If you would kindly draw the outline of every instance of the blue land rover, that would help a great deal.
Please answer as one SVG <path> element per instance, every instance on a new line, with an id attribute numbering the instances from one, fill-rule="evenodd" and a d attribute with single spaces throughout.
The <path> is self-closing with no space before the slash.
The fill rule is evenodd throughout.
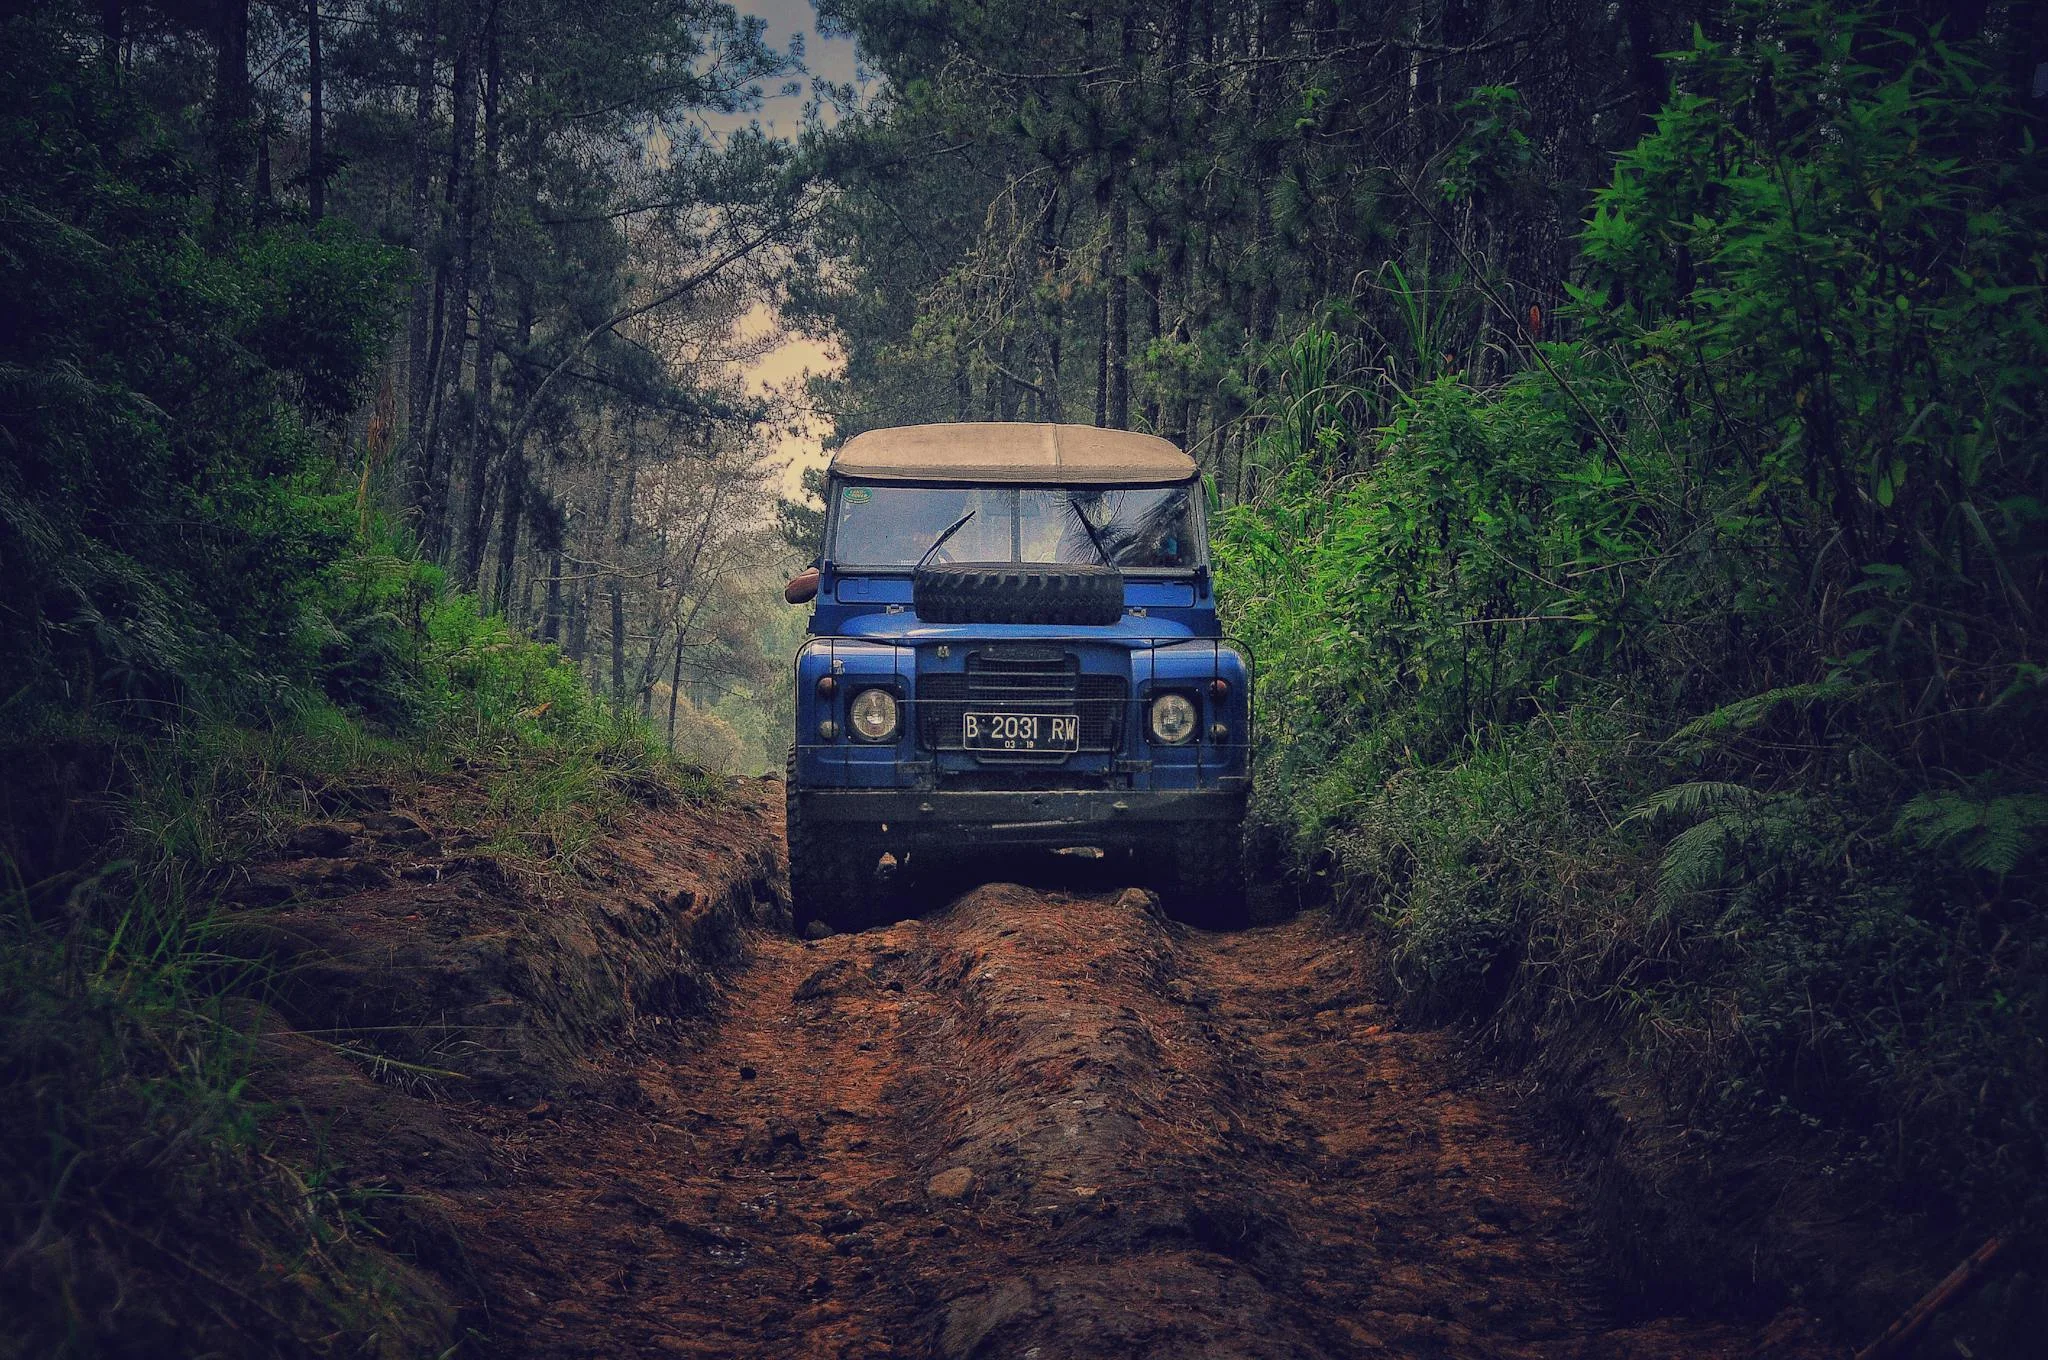
<path id="1" fill-rule="evenodd" d="M 1179 914 L 1205 925 L 1237 924 L 1246 910 L 1240 833 L 1251 777 L 1251 675 L 1244 654 L 1221 639 L 1206 554 L 1203 485 L 1189 456 L 1160 437 L 1084 426 L 966 422 L 875 431 L 848 440 L 828 468 L 825 542 L 819 564 L 790 585 L 791 602 L 816 601 L 807 640 L 795 659 L 796 730 L 787 777 L 789 871 L 797 926 L 857 927 L 871 920 L 880 901 L 877 868 L 886 853 L 903 865 L 941 855 L 1027 847 L 1094 847 L 1127 860 Z"/>

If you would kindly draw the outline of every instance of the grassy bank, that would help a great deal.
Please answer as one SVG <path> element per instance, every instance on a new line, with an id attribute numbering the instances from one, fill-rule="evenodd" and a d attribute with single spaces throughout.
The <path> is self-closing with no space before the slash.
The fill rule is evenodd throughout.
<path id="1" fill-rule="evenodd" d="M 452 816 L 478 853 L 535 873 L 566 872 L 615 816 L 658 795 L 708 796 L 711 782 L 675 763 L 639 723 L 615 719 L 550 648 L 520 641 L 440 585 L 434 572 L 385 552 L 345 562 L 339 617 L 354 641 L 330 644 L 325 684 L 285 694 L 267 720 L 196 719 L 147 732 L 81 721 L 16 736 L 6 762 L 27 781 L 9 792 L 13 870 L 0 953 L 0 1165 L 6 1165 L 0 1289 L 10 1300 L 9 1354 L 433 1354 L 453 1343 L 454 1314 L 376 1230 L 378 1189 L 352 1187 L 334 1168 L 279 1150 L 293 1116 L 250 1095 L 265 1058 L 255 1041 L 275 977 L 267 959 L 249 953 L 251 909 L 234 895 L 241 866 L 278 852 L 297 828 L 330 815 L 366 787 L 404 796 L 426 780 L 457 784 L 465 794 Z"/>

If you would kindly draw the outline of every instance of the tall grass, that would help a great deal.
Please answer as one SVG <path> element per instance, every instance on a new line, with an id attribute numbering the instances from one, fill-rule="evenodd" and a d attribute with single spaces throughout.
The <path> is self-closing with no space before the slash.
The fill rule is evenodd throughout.
<path id="1" fill-rule="evenodd" d="M 410 1356 L 432 1349 L 446 1322 L 363 1226 L 359 1196 L 273 1154 L 261 1107 L 248 1090 L 258 1059 L 252 1034 L 267 976 L 262 966 L 224 947 L 219 915 L 175 861 L 120 860 L 82 877 L 51 910 L 17 886 L 0 907 L 0 1150 L 0 1287 L 11 1301 L 0 1352 L 25 1356 L 296 1353 Z"/>

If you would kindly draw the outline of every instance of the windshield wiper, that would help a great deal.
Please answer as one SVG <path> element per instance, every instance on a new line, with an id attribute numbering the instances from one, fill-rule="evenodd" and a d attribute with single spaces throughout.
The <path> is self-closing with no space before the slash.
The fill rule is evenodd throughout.
<path id="1" fill-rule="evenodd" d="M 1102 541 L 1097 530 L 1079 504 L 1078 493 L 1070 491 L 1067 501 L 1070 510 L 1081 523 L 1091 542 L 1096 549 L 1103 565 L 1114 566 L 1112 558 Z"/>
<path id="2" fill-rule="evenodd" d="M 916 563 L 912 571 L 921 570 L 950 537 L 976 515 L 976 510 L 971 508 L 938 535 Z"/>

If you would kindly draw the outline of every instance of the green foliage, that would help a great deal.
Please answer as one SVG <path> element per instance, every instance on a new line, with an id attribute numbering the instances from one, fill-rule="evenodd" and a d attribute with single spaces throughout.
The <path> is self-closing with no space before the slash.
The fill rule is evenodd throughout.
<path id="1" fill-rule="evenodd" d="M 1954 853 L 1965 867 L 2001 875 L 2012 873 L 2039 848 L 2043 831 L 2048 831 L 2048 795 L 2009 795 L 1978 799 L 1960 792 L 1946 790 L 1917 795 L 1900 810 L 1896 829 L 1926 848 Z"/>
<path id="2" fill-rule="evenodd" d="M 1537 151 L 1526 129 L 1527 113 L 1520 92 L 1510 86 L 1483 86 L 1473 90 L 1458 106 L 1467 119 L 1462 135 L 1445 158 L 1441 191 L 1448 202 L 1455 203 L 1481 197 L 1497 201 L 1529 181 Z"/>
<path id="3" fill-rule="evenodd" d="M 304 675 L 296 628 L 303 599 L 351 539 L 347 499 L 329 494 L 335 475 L 326 427 L 353 403 L 388 324 L 399 272 L 393 253 L 335 226 L 315 233 L 281 226 L 224 237 L 208 230 L 208 210 L 169 127 L 66 37 L 60 11 L 39 8 L 7 17 L 0 52 L 0 307 L 11 319 L 0 340 L 0 569 L 10 586 L 0 617 L 0 695 L 17 704 L 121 705 L 131 720 L 161 721 L 168 705 L 206 697 L 256 703 Z"/>
<path id="4" fill-rule="evenodd" d="M 266 1114 L 246 1092 L 263 1059 L 252 1038 L 271 979 L 265 966 L 242 953 L 244 919 L 212 897 L 234 868 L 278 849 L 292 830 L 323 814 L 333 794 L 364 783 L 410 789 L 439 780 L 462 790 L 446 818 L 487 853 L 539 872 L 563 872 L 623 812 L 679 797 L 715 797 L 715 783 L 678 766 L 642 723 L 618 719 L 552 647 L 523 640 L 442 584 L 438 572 L 384 548 L 344 560 L 321 599 L 345 625 L 329 627 L 322 648 L 328 680 L 376 675 L 381 720 L 375 727 L 313 689 L 288 692 L 261 723 L 208 718 L 139 740 L 108 727 L 81 737 L 115 745 L 126 788 L 114 858 L 10 891 L 0 926 L 0 1138 L 7 1240 L 25 1246 L 0 1267 L 0 1288 L 38 1305 L 20 1314 L 30 1353 L 94 1355 L 110 1344 L 188 1348 L 191 1327 L 239 1352 L 253 1335 L 288 1353 L 410 1355 L 438 1348 L 441 1322 L 376 1241 L 362 1197 L 274 1155 Z M 190 1270 L 169 1270 L 154 1243 L 175 1242 Z"/>
<path id="5" fill-rule="evenodd" d="M 9 1303 L 5 1354 L 433 1354 L 445 1349 L 447 1324 L 368 1223 L 365 1198 L 283 1152 L 250 1083 L 274 1057 L 259 1044 L 270 977 L 217 895 L 236 867 L 268 853 L 350 784 L 456 784 L 471 795 L 451 815 L 488 853 L 558 872 L 625 810 L 714 790 L 667 755 L 644 726 L 597 702 L 555 648 L 518 637 L 378 519 L 350 426 L 391 330 L 402 273 L 398 254 L 338 221 L 307 227 L 209 200 L 183 118 L 201 110 L 195 94 L 150 103 L 145 77 L 101 62 L 81 37 L 99 17 L 74 6 L 36 6 L 0 17 L 0 519 L 0 700 L 9 780 L 0 847 L 0 1290 Z"/>
<path id="6" fill-rule="evenodd" d="M 1685 1135 L 1733 1149 L 1792 1135 L 1937 1228 L 1992 1225 L 2039 1196 L 2048 1155 L 2039 1028 L 2048 1021 L 2048 934 L 2040 846 L 2048 821 L 2040 659 L 2048 595 L 2041 487 L 2048 465 L 2047 160 L 1987 47 L 1891 32 L 1828 7 L 1738 6 L 1743 44 L 1700 39 L 1676 58 L 1678 93 L 1594 200 L 1566 339 L 1521 346 L 1519 367 L 1489 383 L 1437 363 L 1430 295 L 1393 264 L 1381 273 L 1408 339 L 1348 350 L 1340 314 L 1275 353 L 1259 414 L 1253 497 L 1225 513 L 1214 537 L 1229 621 L 1261 658 L 1262 814 L 1287 832 L 1296 865 L 1387 931 L 1393 973 L 1415 1006 L 1493 1016 L 1496 1034 L 1593 1023 L 1609 1029 Z M 1475 91 L 1469 151 L 1447 161 L 1450 195 L 1483 194 L 1488 157 L 1515 155 L 1514 99 Z"/>
<path id="7" fill-rule="evenodd" d="M 824 495 L 825 491 L 824 470 L 819 467 L 806 467 L 800 475 L 801 493 L 799 498 L 778 497 L 776 508 L 776 524 L 781 537 L 808 561 L 822 556 L 825 531 Z"/>

